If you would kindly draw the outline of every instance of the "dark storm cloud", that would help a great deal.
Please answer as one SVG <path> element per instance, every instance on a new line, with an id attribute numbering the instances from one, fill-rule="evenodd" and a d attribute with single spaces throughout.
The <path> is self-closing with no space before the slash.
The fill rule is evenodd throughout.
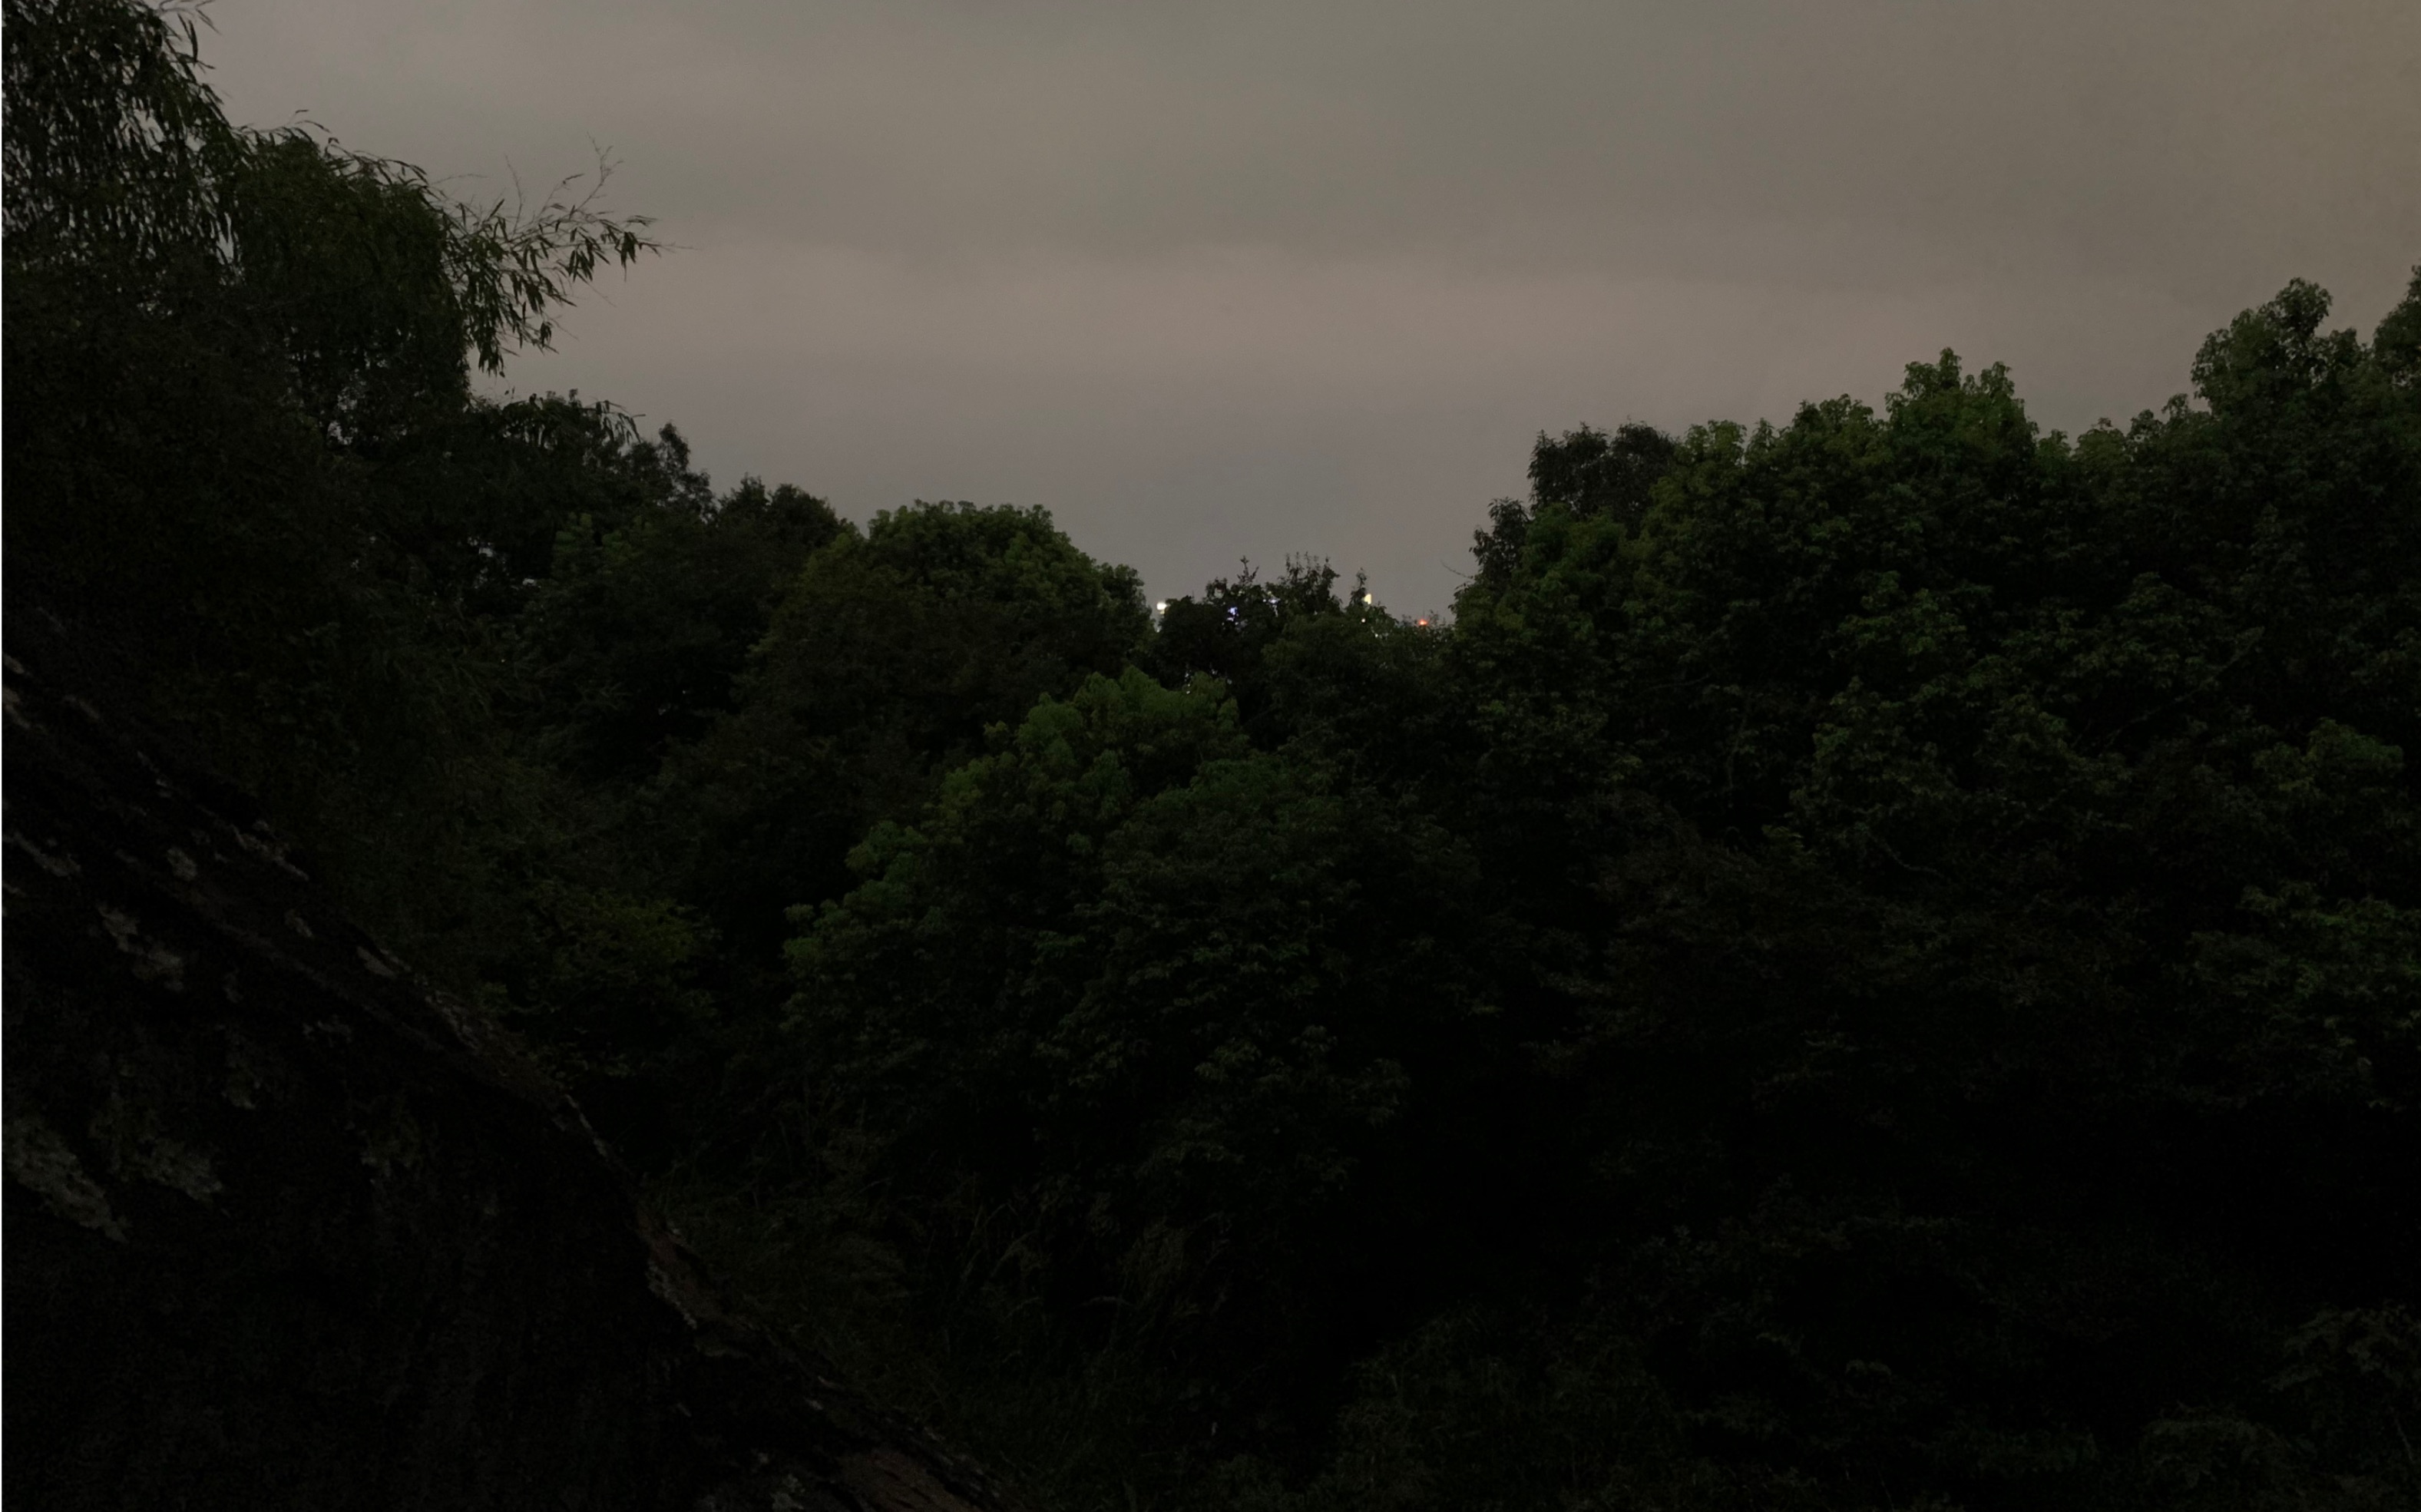
<path id="1" fill-rule="evenodd" d="M 2335 288 L 2343 319 L 2368 325 L 2421 254 L 2421 9 L 2404 0 L 2054 4 L 1950 0 L 1703 0 L 1691 4 L 349 4 L 335 0 L 219 0 L 209 52 L 235 114 L 263 123 L 301 109 L 351 143 L 420 162 L 470 195 L 584 167 L 592 137 L 623 159 L 615 202 L 652 212 L 682 250 L 585 304 L 561 352 L 516 367 L 520 386 L 576 386 L 685 427 L 710 467 L 796 479 L 860 514 L 918 495 L 1044 503 L 1094 552 L 1137 563 L 1161 591 L 1180 591 L 1245 553 L 1319 552 L 1372 575 L 1399 609 L 1442 605 L 1482 503 L 1519 488 L 1529 433 L 1583 422 L 1782 416 L 1802 397 L 1887 390 L 1902 363 L 1945 347 L 2011 363 L 2039 418 L 2070 428 L 2165 399 L 2202 333 L 2298 274 Z"/>

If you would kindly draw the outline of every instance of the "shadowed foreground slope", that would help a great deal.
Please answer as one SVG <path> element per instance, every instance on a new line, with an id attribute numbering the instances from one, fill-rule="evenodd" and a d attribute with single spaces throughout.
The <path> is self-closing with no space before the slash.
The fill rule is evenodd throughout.
<path id="1" fill-rule="evenodd" d="M 55 624 L 11 624 L 7 687 L 8 1503 L 42 1507 L 599 1507 L 988 1509 L 1005 1504 L 977 1473 L 917 1433 L 861 1407 L 815 1367 L 724 1309 L 568 1099 L 472 1015 L 413 986 L 409 972 L 336 912 L 240 796 L 151 754 L 78 686 L 72 643 Z"/>

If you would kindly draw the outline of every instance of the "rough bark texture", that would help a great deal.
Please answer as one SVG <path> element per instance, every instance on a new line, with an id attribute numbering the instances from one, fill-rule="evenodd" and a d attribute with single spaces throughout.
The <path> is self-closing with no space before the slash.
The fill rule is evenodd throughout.
<path id="1" fill-rule="evenodd" d="M 476 1017 L 415 986 L 404 967 L 336 913 L 240 796 L 168 761 L 74 686 L 72 644 L 13 615 L 7 670 L 6 1047 L 8 1505 L 18 1507 L 913 1509 L 972 1512 L 1005 1504 L 980 1474 L 921 1434 L 859 1404 L 817 1367 L 725 1309 L 567 1098 Z"/>

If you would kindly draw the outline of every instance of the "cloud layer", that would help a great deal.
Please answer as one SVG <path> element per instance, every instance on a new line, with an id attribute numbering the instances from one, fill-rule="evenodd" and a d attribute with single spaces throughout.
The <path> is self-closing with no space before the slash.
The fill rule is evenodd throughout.
<path id="1" fill-rule="evenodd" d="M 1945 348 L 2011 364 L 2038 417 L 2070 428 L 2156 404 L 2179 388 L 2199 335 L 2298 274 L 2331 286 L 2345 320 L 2367 326 L 2421 260 L 2421 11 L 2404 0 L 2139 0 L 2128 6 L 2003 0 L 1704 0 L 1692 4 L 977 4 L 971 1 L 368 5 L 343 0 L 218 0 L 205 49 L 234 115 L 264 124 L 302 111 L 352 144 L 420 163 L 472 197 L 586 167 L 594 140 L 623 161 L 613 195 L 684 248 L 583 304 L 559 352 L 518 363 L 517 387 L 576 387 L 682 427 L 712 470 L 799 481 L 859 516 L 920 495 L 1048 504 L 1087 549 L 1140 566 L 1159 593 L 1185 591 L 1242 554 L 1325 553 L 1406 612 L 1442 606 L 1486 499 L 1520 490 L 1529 435 L 1579 423 L 1783 416 L 1802 398 L 1888 390 L 1901 364 Z"/>

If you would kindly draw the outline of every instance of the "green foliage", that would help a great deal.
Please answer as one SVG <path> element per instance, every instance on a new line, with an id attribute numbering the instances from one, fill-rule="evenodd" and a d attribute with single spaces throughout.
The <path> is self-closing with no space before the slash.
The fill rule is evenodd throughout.
<path id="1" fill-rule="evenodd" d="M 469 397 L 467 352 L 492 366 L 511 343 L 545 341 L 551 309 L 603 264 L 650 250 L 636 222 L 612 222 L 586 205 L 554 205 L 518 222 L 453 205 L 407 166 L 347 152 L 299 129 L 257 134 L 229 128 L 199 73 L 192 12 L 108 0 L 13 0 L 8 9 L 8 403 L 13 470 L 8 541 L 167 681 L 244 777 L 305 792 L 356 772 L 371 786 L 392 786 L 481 712 L 453 602 L 405 589 L 443 553 L 410 530 L 412 508 L 376 463 L 416 439 L 499 426 L 498 411 Z M 480 522 L 457 521 L 456 549 L 474 551 Z"/>
<path id="2" fill-rule="evenodd" d="M 695 983 L 695 965 L 711 939 L 690 912 L 661 898 L 638 898 L 569 885 L 552 877 L 530 887 L 527 902 L 543 938 L 539 950 L 529 952 L 534 970 L 518 982 L 491 981 L 489 1005 L 539 1042 L 560 1072 L 576 1083 L 594 1077 L 629 1078 L 663 1069 L 656 1062 L 677 1052 L 683 1037 L 697 1033 L 713 1015 L 713 1001 Z"/>
<path id="3" fill-rule="evenodd" d="M 1573 1153 L 1621 1223 L 1595 1225 L 1601 1286 L 1624 1290 L 1704 1441 L 1780 1467 L 1932 1485 L 1992 1504 L 2084 1500 L 2100 1465 L 2168 1402 L 2235 1391 L 2260 1422 L 2261 1348 L 2329 1299 L 2397 1294 L 2379 1237 L 2413 1234 L 2405 1104 L 2414 1085 L 2413 783 L 2416 488 L 2412 402 L 2371 348 L 2317 332 L 2326 303 L 2300 285 L 2209 343 L 2195 371 L 2205 402 L 2070 442 L 2033 431 L 2003 374 L 1918 366 L 1881 416 L 1845 400 L 1804 409 L 1788 428 L 1693 432 L 1636 528 L 1548 505 L 1527 519 L 1517 567 L 1465 591 L 1455 643 L 1492 758 L 1518 752 L 1521 790 L 1477 789 L 1528 855 L 1559 854 L 1592 879 L 1584 892 L 1507 863 L 1550 932 L 1532 959 L 1531 1011 L 1562 1028 L 1554 1062 L 1593 1130 Z"/>
<path id="4" fill-rule="evenodd" d="M 1250 748 L 1223 686 L 1202 678 L 1173 693 L 1133 670 L 1039 706 L 991 753 L 953 772 L 925 823 L 880 828 L 852 860 L 867 881 L 819 912 L 790 950 L 800 990 L 793 1009 L 822 1139 L 847 1146 L 856 1176 L 887 1193 L 877 1220 L 915 1248 L 965 1255 L 1053 1311 L 1115 1298 L 1115 1314 L 1078 1333 L 1153 1350 L 1189 1420 L 1249 1425 L 1257 1395 L 1289 1395 L 1296 1370 L 1335 1368 L 1340 1317 L 1353 1316 L 1357 1230 L 1401 1227 L 1414 1216 L 1386 1204 L 1420 1180 L 1419 1157 L 1448 1132 L 1433 1125 L 1481 1021 L 1462 960 L 1468 869 L 1448 836 L 1373 792 L 1335 788 L 1316 771 Z"/>
<path id="5" fill-rule="evenodd" d="M 98 273 L 129 263 L 152 264 L 208 253 L 226 231 L 214 190 L 215 158 L 236 145 L 213 94 L 200 79 L 195 8 L 12 0 L 6 11 L 5 36 L 7 232 L 14 253 L 73 260 Z"/>
<path id="6" fill-rule="evenodd" d="M 674 747 L 694 740 L 736 706 L 736 680 L 805 561 L 845 529 L 827 506 L 786 484 L 771 491 L 752 478 L 720 502 L 679 493 L 610 527 L 590 514 L 574 515 L 556 536 L 547 578 L 533 585 L 515 622 L 514 640 L 533 706 L 526 717 L 544 734 L 553 758 L 591 780 L 647 778 Z M 686 457 L 678 435 L 667 429 L 659 444 L 670 457 Z"/>
<path id="7" fill-rule="evenodd" d="M 1266 656 L 1299 621 L 1347 614 L 1359 623 L 1374 618 L 1368 593 L 1358 580 L 1351 597 L 1340 601 L 1334 590 L 1337 573 L 1324 562 L 1289 558 L 1280 578 L 1265 583 L 1248 561 L 1234 579 L 1213 579 L 1198 599 L 1188 595 L 1163 603 L 1156 631 L 1139 658 L 1155 676 L 1175 685 L 1195 676 L 1217 678 L 1236 696 L 1247 725 L 1265 745 L 1283 737 L 1271 728 L 1270 682 L 1263 666 Z"/>
<path id="8" fill-rule="evenodd" d="M 589 203 L 554 203 L 522 218 L 456 205 L 407 166 L 349 152 L 301 129 L 257 134 L 230 128 L 200 75 L 193 11 L 103 0 L 8 6 L 7 555 L 10 598 L 68 620 L 117 667 L 119 699 L 265 797 L 360 914 L 451 987 L 494 998 L 558 980 L 572 999 L 595 1000 L 594 973 L 554 969 L 567 896 L 623 897 L 643 912 L 665 900 L 599 836 L 596 818 L 501 711 L 527 703 L 511 678 L 508 619 L 540 577 L 558 529 L 577 516 L 616 521 L 660 507 L 665 467 L 611 409 L 553 398 L 492 403 L 471 394 L 468 366 L 548 337 L 551 310 L 604 266 L 648 250 L 640 221 L 613 221 Z"/>
<path id="9" fill-rule="evenodd" d="M 1222 584 L 1169 609 L 1152 663 L 1185 687 L 1252 686 L 1251 756 L 1160 789 L 1133 788 L 1101 714 L 1055 713 L 961 775 L 928 824 L 877 835 L 867 881 L 798 942 L 800 1031 L 825 1116 L 905 1247 L 1021 1271 L 1071 1363 L 1154 1357 L 1171 1399 L 1206 1404 L 1156 1438 L 1199 1475 L 1213 1411 L 1228 1423 L 1225 1497 L 1242 1504 L 1868 1504 L 1913 1487 L 1965 1505 L 2133 1504 L 2402 1495 L 2411 1465 L 2386 1440 L 2323 1425 L 2411 1414 L 2393 1370 L 2339 1370 L 2360 1407 L 2324 1406 L 2280 1384 L 2280 1352 L 2309 1318 L 2408 1294 L 2416 1005 L 2413 718 L 2415 417 L 2393 343 L 2319 334 L 2324 304 L 2300 286 L 2212 339 L 2195 370 L 2203 401 L 2073 440 L 2036 431 L 2004 372 L 1920 364 L 1882 411 L 1835 400 L 1774 429 L 1706 428 L 1679 442 L 1542 437 L 1535 502 L 1500 509 L 1450 636 L 1418 634 L 1337 602 L 1325 574 Z M 1397 1082 L 1378 1138 L 1345 1167 L 1301 1076 L 1264 1083 L 1304 1102 L 1226 1122 L 1214 1034 L 1237 1019 L 1197 969 L 1276 1012 L 1253 1057 L 1291 1023 L 1333 1029 L 1332 1000 L 1216 945 L 1227 931 L 1280 950 L 1343 908 L 1278 868 L 1304 832 L 1289 786 L 1337 812 L 1401 814 L 1437 840 L 1382 852 L 1459 910 L 1423 922 L 1446 1014 L 1395 1009 L 1364 1032 Z M 1659 1428 L 1576 1452 L 1547 1442 L 1595 1367 L 1582 1340 L 1614 1341 Z M 1080 1299 L 1096 1290 L 1158 1320 L 1122 1277 L 1216 1278 L 1185 1330 L 1088 1331 Z M 1337 983 L 1383 984 L 1411 952 L 1384 928 L 1334 945 Z M 1340 1412 L 1240 1369 L 1232 1328 L 1254 1364 L 1333 1379 L 1356 1393 Z M 1250 1212 L 1255 1255 L 1195 1258 L 1202 1213 Z M 1285 1268 L 1268 1293 L 1318 1302 L 1324 1330 L 1255 1303 L 1253 1267 Z M 1458 1299 L 1539 1308 L 1551 1321 L 1490 1334 Z M 1176 865 L 1164 892 L 1128 881 L 1145 835 Z M 1119 1258 L 1166 1232 L 1186 1241 L 1174 1270 Z M 1246 1182 L 1153 1185 L 1205 1155 Z M 1331 1421 L 1328 1468 L 1286 1426 Z M 1634 490 L 1629 504 L 1589 493 L 1592 465 Z M 1439 1239 L 1492 1224 L 1484 1260 Z M 1325 833 L 1358 850 L 1387 831 L 1361 820 Z M 1193 1062 L 1200 1084 L 1124 1078 Z"/>
<path id="10" fill-rule="evenodd" d="M 661 804 L 679 833 L 664 843 L 684 859 L 686 894 L 702 901 L 742 956 L 733 970 L 768 976 L 777 968 L 785 909 L 836 896 L 849 885 L 846 856 L 876 821 L 908 818 L 931 797 L 944 772 L 981 751 L 987 726 L 1021 719 L 1039 698 L 1070 693 L 1086 676 L 1117 670 L 1147 625 L 1135 574 L 1086 558 L 1039 509 L 924 503 L 878 515 L 864 533 L 843 528 L 810 556 L 789 586 L 744 668 L 735 711 L 681 752 L 665 775 Z"/>
<path id="11" fill-rule="evenodd" d="M 655 250 L 645 217 L 613 220 L 596 208 L 604 172 L 576 199 L 568 179 L 539 205 L 471 207 L 441 196 L 414 166 L 347 151 L 298 126 L 262 133 L 230 128 L 201 73 L 194 8 L 111 0 L 11 0 L 7 8 L 8 226 L 12 271 L 71 267 L 80 284 L 107 283 L 117 297 L 191 298 L 195 281 L 244 290 L 253 315 L 280 325 L 296 380 L 326 421 L 369 427 L 386 418 L 369 393 L 423 397 L 475 352 L 483 369 L 498 372 L 511 347 L 549 345 L 554 311 L 601 271 Z"/>
<path id="12" fill-rule="evenodd" d="M 10 601 L 89 626 L 141 718 L 261 791 L 354 908 L 430 974 L 523 1030 L 781 1322 L 1020 1472 L 1049 1505 L 1268 1507 L 2389 1507 L 2421 1497 L 2413 1266 L 2421 1227 L 2421 282 L 2365 343 L 2300 282 L 2206 342 L 2188 399 L 2070 439 L 2032 424 L 2006 370 L 1924 362 L 1880 408 L 1835 398 L 1773 425 L 1540 435 L 1527 500 L 1494 504 L 1451 629 L 1402 624 L 1321 563 L 1222 580 L 1148 617 L 1133 573 L 1089 559 L 1038 509 L 916 504 L 856 527 L 792 487 L 715 489 L 679 437 L 576 397 L 482 399 L 470 374 L 549 335 L 567 295 L 649 243 L 568 187 L 532 212 L 453 203 L 414 172 L 302 132 L 234 132 L 200 78 L 192 12 L 107 0 L 8 0 L 6 381 Z"/>

